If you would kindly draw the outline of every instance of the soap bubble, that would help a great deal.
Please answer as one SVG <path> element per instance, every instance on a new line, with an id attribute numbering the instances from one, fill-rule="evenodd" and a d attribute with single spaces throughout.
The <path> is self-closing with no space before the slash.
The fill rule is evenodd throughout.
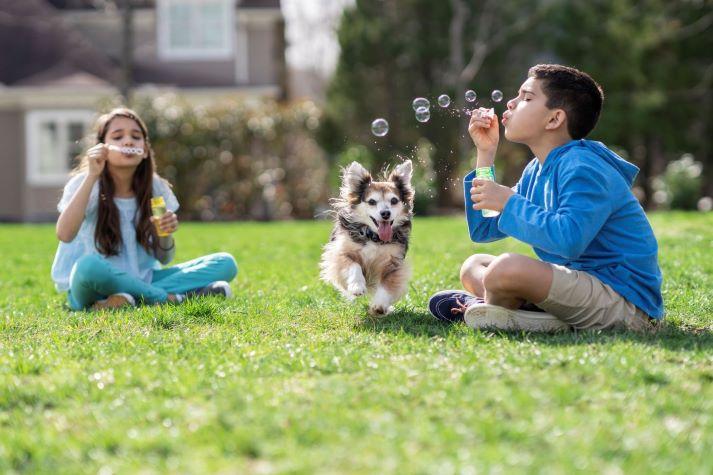
<path id="1" fill-rule="evenodd" d="M 378 118 L 372 122 L 371 126 L 371 130 L 374 135 L 380 137 L 386 136 L 389 130 L 389 125 L 386 120 L 382 118 Z"/>
<path id="2" fill-rule="evenodd" d="M 451 100 L 449 96 L 447 94 L 443 94 L 438 97 L 438 104 L 443 108 L 447 108 L 450 104 Z"/>
<path id="3" fill-rule="evenodd" d="M 498 102 L 502 101 L 503 97 L 503 93 L 499 90 L 498 91 L 497 89 L 492 91 L 491 96 L 492 101 L 497 102 Z"/>
<path id="4" fill-rule="evenodd" d="M 430 111 L 428 108 L 424 107 L 419 107 L 416 111 L 416 112 L 415 116 L 418 121 L 423 123 L 427 122 L 430 118 Z"/>
<path id="5" fill-rule="evenodd" d="M 427 98 L 419 97 L 413 100 L 412 105 L 414 111 L 417 111 L 419 108 L 424 107 L 427 109 L 430 109 L 430 103 Z"/>
<path id="6" fill-rule="evenodd" d="M 475 102 L 477 98 L 477 96 L 476 92 L 472 90 L 469 90 L 465 92 L 465 97 L 466 101 L 471 102 Z"/>

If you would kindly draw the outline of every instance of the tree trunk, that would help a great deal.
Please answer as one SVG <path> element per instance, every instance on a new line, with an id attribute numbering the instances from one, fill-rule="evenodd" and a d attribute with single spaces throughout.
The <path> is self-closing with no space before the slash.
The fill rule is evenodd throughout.
<path id="1" fill-rule="evenodd" d="M 133 19 L 133 8 L 131 4 L 131 0 L 120 0 L 122 16 L 122 45 L 121 68 L 121 75 L 119 89 L 124 102 L 128 107 L 131 102 L 131 90 L 133 82 L 133 52 L 134 42 Z"/>

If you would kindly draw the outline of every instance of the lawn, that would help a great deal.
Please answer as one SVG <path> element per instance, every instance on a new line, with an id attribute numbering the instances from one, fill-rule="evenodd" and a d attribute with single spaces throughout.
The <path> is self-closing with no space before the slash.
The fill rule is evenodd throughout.
<path id="1" fill-rule="evenodd" d="M 240 270 L 232 301 L 205 299 L 177 307 L 165 306 L 110 313 L 68 312 L 63 297 L 55 292 L 48 275 L 57 242 L 51 225 L 0 225 L 0 387 L 0 472 L 103 473 L 149 472 L 196 473 L 562 473 L 713 473 L 713 214 L 666 213 L 650 215 L 659 241 L 668 322 L 655 335 L 574 333 L 556 336 L 475 332 L 461 324 L 448 326 L 431 319 L 425 308 L 430 293 L 457 286 L 458 265 L 471 253 L 532 252 L 512 239 L 485 245 L 470 244 L 461 218 L 416 218 L 410 255 L 414 271 L 409 293 L 392 315 L 377 321 L 366 317 L 366 302 L 349 305 L 317 278 L 320 248 L 329 235 L 329 222 L 184 224 L 177 236 L 179 261 L 221 249 L 235 254 Z"/>

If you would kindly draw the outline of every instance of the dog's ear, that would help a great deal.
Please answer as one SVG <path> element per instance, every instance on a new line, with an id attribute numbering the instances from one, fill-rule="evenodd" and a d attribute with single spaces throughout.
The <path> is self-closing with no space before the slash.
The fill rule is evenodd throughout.
<path id="1" fill-rule="evenodd" d="M 413 169 L 411 160 L 407 160 L 395 167 L 389 176 L 388 180 L 394 183 L 399 192 L 402 201 L 407 204 L 409 208 L 413 206 L 413 198 L 414 192 L 411 183 Z"/>
<path id="2" fill-rule="evenodd" d="M 394 169 L 389 176 L 389 180 L 395 183 L 399 180 L 405 183 L 410 184 L 412 176 L 413 169 L 411 160 L 407 160 L 402 163 L 396 167 Z"/>
<path id="3" fill-rule="evenodd" d="M 362 165 L 355 161 L 343 169 L 342 179 L 341 194 L 342 198 L 346 200 L 351 204 L 357 204 L 362 200 L 364 192 L 371 182 L 372 180 L 371 174 Z"/>

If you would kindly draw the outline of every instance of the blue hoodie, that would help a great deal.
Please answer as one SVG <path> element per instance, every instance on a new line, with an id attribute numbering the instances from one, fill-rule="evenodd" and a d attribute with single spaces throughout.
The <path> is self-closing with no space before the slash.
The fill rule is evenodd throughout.
<path id="1" fill-rule="evenodd" d="M 543 261 L 590 273 L 608 285 L 630 302 L 653 318 L 663 319 L 662 277 L 657 260 L 658 245 L 651 227 L 643 210 L 630 189 L 639 169 L 615 154 L 600 142 L 583 140 L 574 140 L 552 150 L 541 166 L 536 157 L 526 167 L 521 178 L 514 188 L 515 194 L 509 198 L 501 214 L 497 217 L 483 218 L 481 211 L 473 210 L 470 192 L 475 171 L 465 177 L 465 207 L 470 236 L 474 242 L 490 242 L 510 236 L 530 245 Z"/>

